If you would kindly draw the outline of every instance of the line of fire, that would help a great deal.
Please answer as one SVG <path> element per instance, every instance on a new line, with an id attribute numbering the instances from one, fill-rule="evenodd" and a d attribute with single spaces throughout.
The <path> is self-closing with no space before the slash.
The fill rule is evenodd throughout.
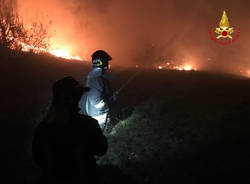
<path id="1" fill-rule="evenodd" d="M 18 7 L 18 3 L 22 6 L 22 1 L 19 2 L 15 0 L 1 0 L 1 15 L 0 19 L 1 23 L 1 45 L 14 50 L 20 50 L 24 52 L 32 52 L 38 54 L 44 53 L 53 55 L 53 56 L 70 60 L 87 61 L 89 60 L 88 54 L 89 56 L 90 50 L 84 46 L 86 46 L 84 42 L 81 42 L 81 48 L 72 41 L 76 39 L 75 38 L 71 40 L 64 35 L 59 33 L 65 28 L 60 27 L 61 26 L 55 27 L 60 23 L 56 22 L 54 23 L 49 16 L 46 17 L 41 20 L 39 17 L 35 19 L 28 18 L 26 17 L 31 15 L 27 13 L 27 6 L 21 7 L 23 6 Z M 178 56 L 179 48 L 177 50 L 168 55 L 167 53 L 160 53 L 152 59 L 155 61 L 151 63 L 151 68 L 157 70 L 170 70 L 187 71 L 208 70 L 200 62 L 206 62 L 213 65 L 213 63 L 218 62 L 214 56 L 202 56 L 195 54 L 185 53 L 184 55 Z M 211 39 L 215 43 L 220 45 L 229 46 L 237 41 L 240 35 L 240 29 L 236 30 L 230 27 L 228 17 L 224 10 L 219 26 L 221 27 L 214 29 L 209 29 L 209 34 L 207 40 Z M 249 77 L 249 70 L 246 66 L 236 65 L 233 70 L 229 71 L 229 73 L 233 73 Z M 137 63 L 135 64 L 128 63 L 127 66 L 138 68 L 143 68 L 144 64 Z M 145 50 L 145 57 L 147 57 L 147 49 L 155 49 L 154 47 L 148 46 L 140 48 Z M 182 44 L 182 41 L 178 41 L 182 48 L 186 53 L 185 43 Z M 157 43 L 153 43 L 150 45 L 157 45 Z M 64 27 L 68 27 L 65 23 Z M 213 66 L 208 67 L 213 69 Z M 216 25 L 215 21 L 214 25 Z"/>

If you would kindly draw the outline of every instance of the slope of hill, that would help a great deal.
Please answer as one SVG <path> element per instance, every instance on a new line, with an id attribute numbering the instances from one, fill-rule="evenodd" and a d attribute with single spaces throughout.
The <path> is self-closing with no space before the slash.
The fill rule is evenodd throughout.
<path id="1" fill-rule="evenodd" d="M 121 168 L 124 173 L 130 176 L 140 183 L 180 183 L 184 182 L 201 183 L 222 182 L 235 180 L 236 182 L 249 180 L 247 174 L 250 168 L 249 148 L 250 118 L 250 80 L 229 75 L 204 72 L 194 72 L 142 70 L 121 92 L 114 110 L 118 111 L 123 108 L 134 107 L 132 115 L 118 122 L 114 127 L 111 133 L 107 135 L 109 142 L 109 150 L 106 156 L 98 160 L 99 164 L 104 165 L 110 164 Z M 10 59 L 2 57 L 1 64 L 1 82 L 3 99 L 1 105 L 1 139 L 2 151 L 8 154 L 8 165 L 16 169 L 20 180 L 35 177 L 36 173 L 30 161 L 32 133 L 34 125 L 39 119 L 38 115 L 48 102 L 51 95 L 51 86 L 54 81 L 66 75 L 70 75 L 79 80 L 86 76 L 91 67 L 85 63 L 77 62 L 70 62 L 46 56 L 35 56 L 31 54 Z M 137 71 L 133 70 L 114 69 L 117 78 L 111 83 L 116 89 Z"/>
<path id="2" fill-rule="evenodd" d="M 250 91 L 249 80 L 228 75 L 205 73 L 207 72 L 188 72 L 166 71 L 155 72 L 151 71 L 147 71 L 137 78 L 125 91 L 129 97 L 131 102 L 135 102 L 140 98 L 144 98 L 143 102 L 136 106 L 135 110 L 131 116 L 127 119 L 119 122 L 108 136 L 110 145 L 109 153 L 98 161 L 101 165 L 108 163 L 119 166 L 124 171 L 136 178 L 139 183 L 177 183 L 190 182 L 194 183 L 235 182 L 249 181 L 248 173 L 250 168 L 250 153 L 249 146 L 250 140 L 249 136 L 250 130 Z"/>

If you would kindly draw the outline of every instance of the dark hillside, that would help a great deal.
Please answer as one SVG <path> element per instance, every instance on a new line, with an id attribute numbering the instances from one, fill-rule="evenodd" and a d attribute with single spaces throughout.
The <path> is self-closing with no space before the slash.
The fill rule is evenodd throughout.
<path id="1" fill-rule="evenodd" d="M 213 74 L 205 72 L 194 72 L 162 71 L 158 72 L 148 71 L 139 76 L 124 92 L 123 96 L 129 96 L 129 102 L 137 107 L 131 117 L 121 122 L 114 127 L 110 135 L 108 135 L 110 143 L 110 149 L 108 154 L 100 160 L 100 163 L 111 163 L 120 167 L 125 171 L 132 175 L 141 183 L 177 183 L 190 182 L 195 183 L 228 182 L 232 181 L 237 182 L 249 181 L 248 173 L 250 168 L 250 139 L 249 135 L 250 131 L 250 85 L 250 81 L 246 79 L 224 74 Z M 138 101 L 143 101 L 140 105 L 135 105 Z"/>
<path id="2" fill-rule="evenodd" d="M 249 138 L 250 132 L 250 79 L 223 74 L 189 71 L 191 72 L 171 71 L 140 70 L 137 76 L 121 92 L 115 110 L 131 107 L 135 108 L 131 116 L 116 125 L 108 136 L 109 142 L 109 151 L 107 155 L 99 160 L 100 164 L 111 164 L 119 167 L 127 174 L 136 179 L 140 183 L 177 183 L 190 182 L 195 183 L 228 182 L 232 180 L 236 182 L 249 180 L 248 174 L 250 170 Z M 36 56 L 29 54 L 17 57 L 8 57 L 2 53 L 1 62 L 1 73 L 0 82 L 2 91 L 0 132 L 1 136 L 1 153 L 6 153 L 1 157 L 7 164 L 10 170 L 15 170 L 17 173 L 9 172 L 21 181 L 31 180 L 39 173 L 39 169 L 35 169 L 30 159 L 32 134 L 33 129 L 40 117 L 42 111 L 48 103 L 51 93 L 51 87 L 54 81 L 66 75 L 70 75 L 81 81 L 90 69 L 90 65 L 83 62 L 65 60 L 47 56 Z M 116 90 L 129 78 L 138 70 L 131 70 L 113 69 L 117 77 L 112 83 Z"/>
<path id="3" fill-rule="evenodd" d="M 28 53 L 24 55 L 19 57 L 12 57 L 1 60 L 2 67 L 1 68 L 1 85 L 3 90 L 2 92 L 5 97 L 1 107 L 8 112 L 16 110 L 20 115 L 26 111 L 31 112 L 23 106 L 25 103 L 25 106 L 30 106 L 27 104 L 33 103 L 42 104 L 50 95 L 53 82 L 65 76 L 70 75 L 78 79 L 78 80 L 82 80 L 82 77 L 86 75 L 89 69 L 89 65 L 86 63 L 78 61 L 69 61 L 62 59 L 57 58 L 50 56 L 40 55 L 42 56 L 36 56 Z M 14 105 L 18 108 L 13 108 Z"/>

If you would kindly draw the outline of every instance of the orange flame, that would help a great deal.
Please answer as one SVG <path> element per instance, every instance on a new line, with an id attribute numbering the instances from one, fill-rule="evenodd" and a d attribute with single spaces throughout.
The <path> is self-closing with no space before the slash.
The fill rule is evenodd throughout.
<path id="1" fill-rule="evenodd" d="M 81 60 L 79 61 L 83 60 L 79 57 L 77 56 L 71 56 L 67 50 L 60 49 L 56 49 L 54 50 L 50 50 L 49 53 L 57 57 L 63 58 L 71 60 Z"/>
<path id="2" fill-rule="evenodd" d="M 171 65 L 171 67 L 169 62 L 167 62 L 166 65 L 158 65 L 157 68 L 158 70 L 167 69 L 174 70 L 185 71 L 198 70 L 195 68 L 193 68 L 195 67 L 189 64 L 185 65 Z"/>
<path id="3" fill-rule="evenodd" d="M 19 42 L 19 43 L 22 47 L 22 51 L 25 52 L 33 51 L 35 53 L 48 53 L 57 57 L 66 59 L 71 60 L 77 60 L 82 61 L 83 59 L 78 56 L 71 56 L 67 50 L 56 48 L 58 49 L 49 49 L 51 50 L 42 48 L 36 48 L 30 45 L 28 45 L 22 42 Z"/>
<path id="4" fill-rule="evenodd" d="M 186 71 L 188 71 L 192 70 L 192 66 L 190 65 L 186 65 L 182 68 Z"/>
<path id="5" fill-rule="evenodd" d="M 162 66 L 158 66 L 159 71 L 160 70 L 164 68 Z"/>

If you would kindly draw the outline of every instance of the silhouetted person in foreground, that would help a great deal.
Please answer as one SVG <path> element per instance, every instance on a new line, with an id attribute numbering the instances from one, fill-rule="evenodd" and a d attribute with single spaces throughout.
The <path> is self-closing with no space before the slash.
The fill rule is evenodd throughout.
<path id="1" fill-rule="evenodd" d="M 84 92 L 84 88 L 80 86 L 78 82 L 71 77 L 66 77 L 56 82 L 53 86 L 53 99 L 52 104 L 48 113 L 44 120 L 39 124 L 35 131 L 33 142 L 33 156 L 35 163 L 43 169 L 43 176 L 42 183 L 100 183 L 101 181 L 94 155 L 101 156 L 105 154 L 107 150 L 107 139 L 102 133 L 101 129 L 99 126 L 98 121 L 88 116 L 78 114 L 78 102 Z"/>

